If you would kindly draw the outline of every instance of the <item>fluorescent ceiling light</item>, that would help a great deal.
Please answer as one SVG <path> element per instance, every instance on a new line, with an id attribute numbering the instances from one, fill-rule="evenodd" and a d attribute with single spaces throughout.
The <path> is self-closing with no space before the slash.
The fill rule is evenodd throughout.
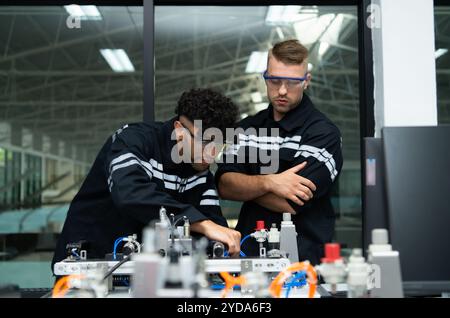
<path id="1" fill-rule="evenodd" d="M 265 71 L 267 66 L 268 51 L 264 52 L 255 51 L 251 53 L 249 60 L 247 64 L 245 72 L 248 73 L 261 73 Z"/>
<path id="2" fill-rule="evenodd" d="M 331 22 L 327 27 L 325 33 L 321 36 L 320 40 L 323 41 L 330 43 L 338 43 L 340 33 L 343 28 L 344 19 L 344 15 L 343 14 L 339 14 L 333 18 Z"/>
<path id="3" fill-rule="evenodd" d="M 79 5 L 66 5 L 64 7 L 69 15 L 77 17 L 81 17 L 85 15 L 83 11 Z"/>
<path id="4" fill-rule="evenodd" d="M 68 14 L 74 17 L 78 17 L 82 20 L 100 20 L 103 18 L 95 5 L 81 5 L 83 6 L 73 4 L 72 5 L 68 5 L 64 6 L 64 7 Z"/>
<path id="5" fill-rule="evenodd" d="M 319 57 L 322 57 L 327 51 L 329 49 L 330 45 L 328 42 L 320 42 L 319 50 L 318 51 Z"/>
<path id="6" fill-rule="evenodd" d="M 254 108 L 256 112 L 262 111 L 263 110 L 267 108 L 268 107 L 268 103 L 256 103 L 258 104 L 254 104 Z"/>
<path id="7" fill-rule="evenodd" d="M 301 6 L 287 5 L 289 6 L 269 6 L 266 16 L 265 21 L 266 25 L 285 25 L 293 23 L 293 22 L 303 20 L 312 17 L 317 16 L 318 12 L 317 6 L 313 6 L 309 7 Z"/>
<path id="8" fill-rule="evenodd" d="M 261 103 L 262 101 L 262 94 L 259 92 L 255 92 L 251 93 L 251 99 L 253 103 Z"/>
<path id="9" fill-rule="evenodd" d="M 110 65 L 111 69 L 115 71 L 116 72 L 123 72 L 123 67 L 117 58 L 113 50 L 109 49 L 101 49 L 100 51 L 103 56 L 109 65 Z"/>
<path id="10" fill-rule="evenodd" d="M 269 6 L 266 16 L 265 22 L 269 25 L 275 25 L 286 24 L 290 23 L 294 21 L 298 18 L 298 13 L 302 6 Z"/>
<path id="11" fill-rule="evenodd" d="M 119 49 L 117 50 L 116 51 L 116 55 L 119 61 L 123 67 L 124 71 L 128 71 L 130 72 L 135 71 L 135 69 L 128 56 L 124 50 L 123 49 Z"/>
<path id="12" fill-rule="evenodd" d="M 101 49 L 100 51 L 102 55 L 105 59 L 113 71 L 118 72 L 131 72 L 135 71 L 135 69 L 128 56 L 124 50 L 122 49 Z"/>
<path id="13" fill-rule="evenodd" d="M 335 14 L 325 14 L 320 16 L 300 21 L 294 23 L 293 26 L 296 36 L 300 42 L 304 45 L 312 44 L 318 41 L 321 36 L 322 36 L 329 25 L 333 20 L 335 18 Z"/>
<path id="14" fill-rule="evenodd" d="M 284 10 L 284 6 L 269 6 L 266 16 L 265 20 L 266 24 L 275 24 L 280 21 Z"/>
<path id="15" fill-rule="evenodd" d="M 101 17 L 101 15 L 99 11 L 95 5 L 86 5 L 81 7 L 85 15 L 89 17 Z"/>
<path id="16" fill-rule="evenodd" d="M 448 52 L 448 49 L 444 48 L 438 48 L 440 49 L 436 50 L 435 55 L 435 59 L 437 59 Z"/>

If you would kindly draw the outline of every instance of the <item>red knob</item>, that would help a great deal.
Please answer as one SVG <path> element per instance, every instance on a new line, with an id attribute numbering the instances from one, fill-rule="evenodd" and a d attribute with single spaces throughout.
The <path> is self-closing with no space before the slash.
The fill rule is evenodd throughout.
<path id="1" fill-rule="evenodd" d="M 257 231 L 265 229 L 265 225 L 264 220 L 260 220 L 256 221 L 256 228 L 255 230 Z"/>
<path id="2" fill-rule="evenodd" d="M 325 257 L 321 259 L 323 263 L 331 263 L 337 260 L 338 260 L 342 259 L 340 255 L 340 245 L 337 243 L 329 243 L 325 244 Z"/>

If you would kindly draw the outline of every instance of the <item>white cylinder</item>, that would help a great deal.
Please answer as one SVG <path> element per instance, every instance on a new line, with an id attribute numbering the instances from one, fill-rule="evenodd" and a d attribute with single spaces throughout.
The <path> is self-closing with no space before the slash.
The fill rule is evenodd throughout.
<path id="1" fill-rule="evenodd" d="M 291 221 L 291 213 L 283 213 L 283 221 Z"/>
<path id="2" fill-rule="evenodd" d="M 385 229 L 374 229 L 372 232 L 372 244 L 376 244 L 377 245 L 381 244 L 383 245 L 388 244 L 388 231 Z"/>
<path id="3" fill-rule="evenodd" d="M 143 231 L 143 252 L 148 253 L 152 253 L 156 251 L 155 242 L 156 238 L 155 237 L 155 230 L 149 227 L 145 227 Z"/>

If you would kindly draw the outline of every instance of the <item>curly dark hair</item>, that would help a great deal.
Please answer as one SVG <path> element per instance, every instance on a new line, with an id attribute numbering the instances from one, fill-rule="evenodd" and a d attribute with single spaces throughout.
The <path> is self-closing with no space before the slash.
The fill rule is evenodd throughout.
<path id="1" fill-rule="evenodd" d="M 237 107 L 231 100 L 220 93 L 209 89 L 191 89 L 191 90 L 183 93 L 178 102 L 175 112 L 178 116 L 185 115 L 190 121 L 198 120 L 202 120 L 202 129 L 205 130 L 211 127 L 215 127 L 224 132 L 226 128 L 235 127 L 239 112 Z"/>

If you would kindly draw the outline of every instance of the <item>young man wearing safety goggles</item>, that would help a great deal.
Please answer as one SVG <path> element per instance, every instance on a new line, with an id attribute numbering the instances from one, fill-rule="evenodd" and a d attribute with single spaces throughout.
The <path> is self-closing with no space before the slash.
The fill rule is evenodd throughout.
<path id="1" fill-rule="evenodd" d="M 308 71 L 308 50 L 296 40 L 288 40 L 275 45 L 269 52 L 267 70 L 262 74 L 266 84 L 269 106 L 255 115 L 244 119 L 237 125 L 249 133 L 236 139 L 233 152 L 226 153 L 224 163 L 219 165 L 216 177 L 219 193 L 223 198 L 243 202 L 236 229 L 240 231 L 243 237 L 253 232 L 257 220 L 264 220 L 267 228 L 274 223 L 278 225 L 282 222 L 282 212 L 290 212 L 298 234 L 299 258 L 317 265 L 323 255 L 323 245 L 332 240 L 334 232 L 335 216 L 330 199 L 331 187 L 342 168 L 341 137 L 339 130 L 327 117 L 315 108 L 312 101 L 305 93 L 311 82 L 311 75 Z M 276 171 L 264 173 L 265 164 L 261 161 L 253 164 L 249 156 L 255 149 L 259 151 L 270 151 L 271 156 L 279 160 Z M 248 240 L 242 250 L 248 255 L 259 255 L 259 246 L 256 241 Z M 261 129 L 276 130 L 278 134 L 269 136 L 260 134 Z M 236 161 L 238 155 L 248 158 L 243 164 Z"/>

